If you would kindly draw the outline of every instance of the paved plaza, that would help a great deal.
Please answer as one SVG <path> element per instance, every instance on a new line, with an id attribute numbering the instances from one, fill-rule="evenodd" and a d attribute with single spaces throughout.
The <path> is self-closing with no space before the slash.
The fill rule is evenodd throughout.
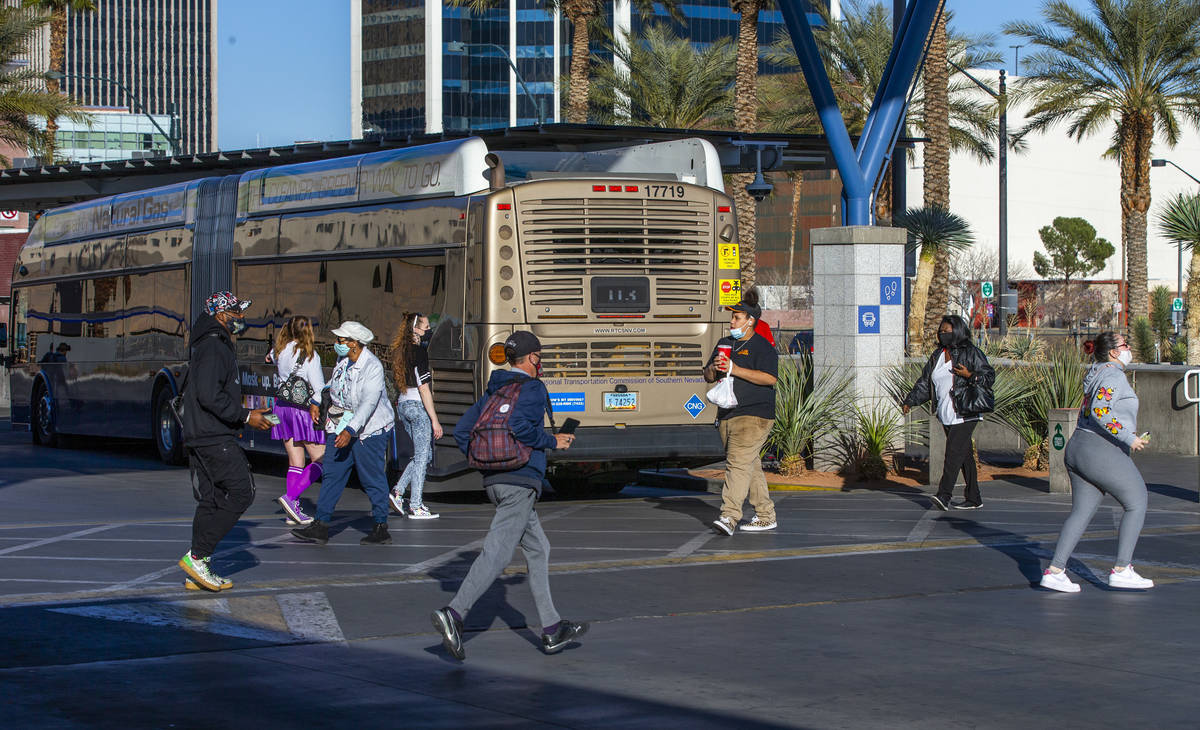
<path id="1" fill-rule="evenodd" d="M 394 545 L 364 548 L 357 541 L 371 526 L 364 494 L 346 491 L 327 547 L 294 542 L 272 499 L 283 489 L 279 460 L 255 459 L 258 500 L 223 544 L 213 563 L 236 587 L 218 595 L 185 591 L 175 562 L 188 547 L 192 504 L 186 470 L 162 467 L 145 446 L 114 443 L 71 449 L 40 449 L 2 422 L 0 430 L 0 694 L 8 727 L 568 727 L 723 728 L 1194 727 L 1200 707 L 1200 635 L 1196 630 L 1200 592 L 1200 458 L 1139 458 L 1151 488 L 1150 508 L 1134 564 L 1159 585 L 1147 593 L 1109 590 L 1102 580 L 1112 560 L 1120 508 L 1110 500 L 1100 509 L 1072 564 L 1081 594 L 1057 594 L 1034 587 L 1070 505 L 1069 495 L 1050 495 L 1043 484 L 984 484 L 985 508 L 974 512 L 930 512 L 922 490 L 775 492 L 781 528 L 770 533 L 718 537 L 709 528 L 719 501 L 711 494 L 631 486 L 615 499 L 546 502 L 538 507 L 553 549 L 553 590 L 563 616 L 593 623 L 582 643 L 552 657 L 539 651 L 536 618 L 520 558 L 467 618 L 466 662 L 449 659 L 429 622 L 429 612 L 447 602 L 480 546 L 492 509 L 475 496 L 430 497 L 442 519 L 422 523 L 391 518 Z"/>

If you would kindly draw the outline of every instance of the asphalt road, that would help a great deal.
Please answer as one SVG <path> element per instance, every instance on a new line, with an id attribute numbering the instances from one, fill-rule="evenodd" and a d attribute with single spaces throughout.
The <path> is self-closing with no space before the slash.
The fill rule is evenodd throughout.
<path id="1" fill-rule="evenodd" d="M 236 586 L 218 595 L 185 591 L 175 562 L 188 547 L 192 504 L 186 471 L 160 466 L 146 446 L 112 443 L 72 449 L 41 449 L 0 425 L 0 691 L 7 727 L 650 727 L 723 728 L 1194 727 L 1200 706 L 1200 636 L 1195 630 L 1200 594 L 1200 459 L 1142 460 L 1151 489 L 1150 509 L 1134 565 L 1159 584 L 1151 591 L 1115 591 L 1105 585 L 1121 509 L 1109 500 L 1098 513 L 1071 566 L 1083 592 L 1069 596 L 1034 587 L 1069 507 L 1069 496 L 1047 494 L 1042 484 L 986 484 L 984 509 L 973 512 L 932 512 L 922 491 L 776 492 L 780 527 L 776 532 L 718 537 L 707 528 L 717 511 L 716 496 L 632 487 L 619 499 L 548 502 L 538 507 L 552 544 L 554 598 L 563 616 L 593 624 L 582 642 L 552 657 L 540 654 L 535 613 L 519 559 L 468 616 L 467 660 L 460 663 L 445 655 L 428 613 L 446 603 L 478 550 L 492 511 L 477 499 L 430 496 L 442 519 L 425 522 L 390 519 L 394 545 L 363 548 L 357 541 L 371 526 L 363 493 L 346 491 L 327 547 L 293 541 L 273 500 L 282 489 L 282 463 L 257 459 L 258 501 L 223 543 L 214 563 Z"/>

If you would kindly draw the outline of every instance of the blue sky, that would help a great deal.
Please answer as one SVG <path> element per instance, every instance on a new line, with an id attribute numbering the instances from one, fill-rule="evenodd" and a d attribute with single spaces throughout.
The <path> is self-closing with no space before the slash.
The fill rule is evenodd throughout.
<path id="1" fill-rule="evenodd" d="M 341 140 L 350 137 L 349 86 L 349 3 L 344 0 L 218 0 L 218 142 L 223 150 L 287 144 L 300 140 Z M 1042 0 L 948 0 L 948 6 L 954 11 L 956 28 L 971 33 L 997 32 L 1006 20 L 1038 18 Z M 1011 40 L 1002 39 L 997 43 L 1005 53 L 1006 66 L 1012 67 Z"/>

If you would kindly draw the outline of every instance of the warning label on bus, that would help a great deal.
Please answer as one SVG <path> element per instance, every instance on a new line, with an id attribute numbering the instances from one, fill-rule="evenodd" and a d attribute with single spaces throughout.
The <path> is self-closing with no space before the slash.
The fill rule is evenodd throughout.
<path id="1" fill-rule="evenodd" d="M 741 288 L 740 279 L 721 279 L 719 282 L 719 304 L 722 306 L 729 306 L 737 304 L 741 299 Z"/>
<path id="2" fill-rule="evenodd" d="M 736 243 L 718 244 L 718 268 L 736 270 L 740 269 L 739 245 Z"/>

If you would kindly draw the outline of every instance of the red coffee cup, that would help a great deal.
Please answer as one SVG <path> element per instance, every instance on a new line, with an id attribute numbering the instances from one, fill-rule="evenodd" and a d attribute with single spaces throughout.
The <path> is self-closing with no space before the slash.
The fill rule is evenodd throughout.
<path id="1" fill-rule="evenodd" d="M 731 358 L 732 348 L 728 345 L 718 345 L 717 349 L 718 353 L 718 356 L 723 356 L 727 359 Z"/>

